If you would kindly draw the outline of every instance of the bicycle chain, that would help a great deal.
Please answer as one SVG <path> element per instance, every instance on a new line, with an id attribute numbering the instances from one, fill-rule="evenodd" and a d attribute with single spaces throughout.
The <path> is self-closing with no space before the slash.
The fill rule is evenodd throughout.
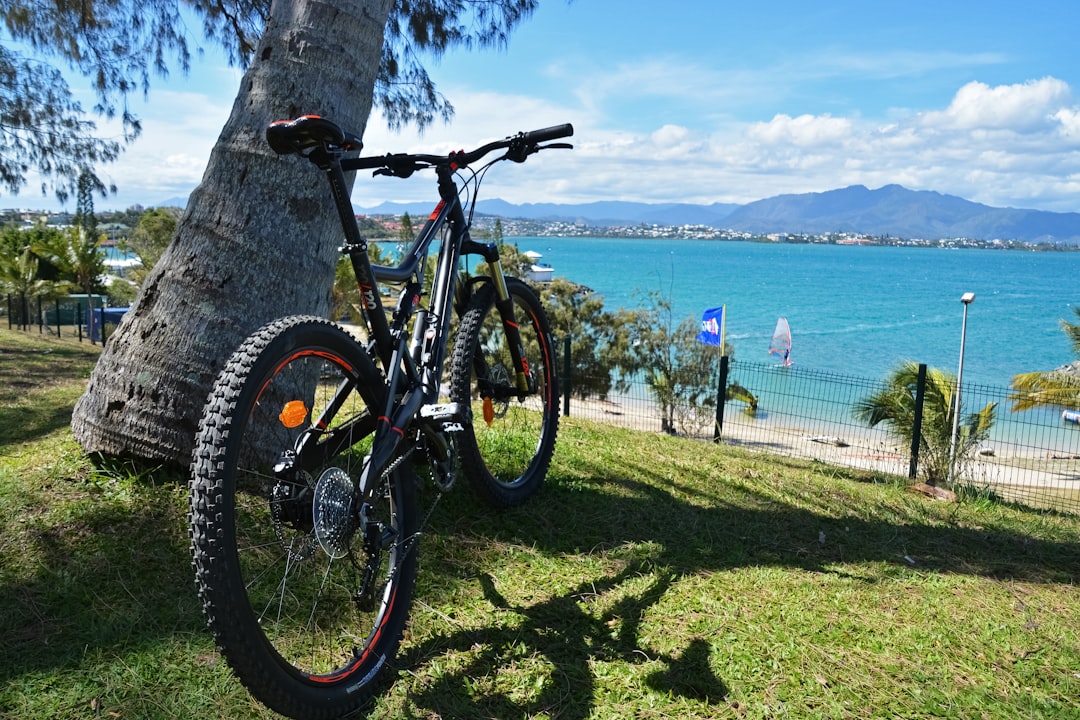
<path id="1" fill-rule="evenodd" d="M 423 530 L 427 525 L 439 501 L 444 493 L 441 485 L 435 481 L 436 487 L 440 488 L 435 496 L 424 517 L 418 525 L 416 531 L 408 538 L 404 540 L 401 546 L 403 553 L 403 557 L 412 551 L 422 534 Z M 379 481 L 385 481 L 390 474 L 415 452 L 417 448 L 415 444 L 391 462 Z M 384 579 L 385 584 L 393 581 L 401 565 L 400 561 L 392 566 Z"/>

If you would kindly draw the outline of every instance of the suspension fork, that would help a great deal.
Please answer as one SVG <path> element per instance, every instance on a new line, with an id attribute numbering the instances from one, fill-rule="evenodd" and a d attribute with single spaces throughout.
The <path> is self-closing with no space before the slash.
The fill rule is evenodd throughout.
<path id="1" fill-rule="evenodd" d="M 530 382 L 531 378 L 529 360 L 523 348 L 513 300 L 509 293 L 497 245 L 490 243 L 479 243 L 466 238 L 462 252 L 481 255 L 488 265 L 491 280 L 496 292 L 496 308 L 499 313 L 507 340 L 514 368 L 516 389 L 523 395 L 534 392 L 536 388 Z M 478 374 L 486 375 L 486 367 L 481 374 L 478 367 Z M 475 361 L 481 362 L 482 358 Z"/>

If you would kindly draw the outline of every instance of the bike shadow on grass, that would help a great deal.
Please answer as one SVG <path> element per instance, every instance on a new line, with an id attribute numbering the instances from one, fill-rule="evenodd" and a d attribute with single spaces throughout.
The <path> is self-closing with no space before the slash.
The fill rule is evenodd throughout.
<path id="1" fill-rule="evenodd" d="M 695 577 L 760 566 L 792 567 L 812 573 L 850 574 L 858 582 L 876 582 L 853 566 L 876 562 L 883 577 L 907 573 L 905 555 L 917 560 L 922 571 L 1075 585 L 1080 578 L 1080 544 L 1030 536 L 1004 525 L 939 522 L 937 515 L 924 522 L 892 522 L 861 513 L 853 498 L 851 514 L 839 517 L 815 504 L 814 492 L 787 489 L 786 502 L 767 492 L 769 467 L 784 463 L 805 470 L 807 464 L 776 457 L 760 464 L 760 476 L 724 474 L 716 487 L 684 481 L 668 464 L 613 460 L 608 452 L 583 467 L 554 469 L 545 488 L 526 506 L 502 513 L 487 510 L 471 497 L 464 482 L 439 503 L 425 538 L 414 626 L 396 663 L 405 670 L 382 703 L 408 703 L 398 716 L 519 718 L 544 714 L 569 720 L 588 717 L 601 705 L 625 702 L 628 717 L 648 693 L 674 698 L 703 713 L 713 705 L 738 710 L 716 660 L 716 638 L 701 633 L 669 648 L 657 641 L 657 619 L 673 586 Z M 85 660 L 153 653 L 164 639 L 181 637 L 196 650 L 189 662 L 241 694 L 240 684 L 223 680 L 205 625 L 193 587 L 187 536 L 173 488 L 150 487 L 136 504 L 109 493 L 122 491 L 68 478 L 59 492 L 86 498 L 59 524 L 48 524 L 29 514 L 21 520 L 23 551 L 37 553 L 34 568 L 19 568 L 19 547 L 4 561 L 0 629 L 6 647 L 0 662 L 0 687 L 41 674 L 87 688 L 79 707 L 87 708 L 98 695 L 124 716 L 138 689 L 107 690 L 104 679 L 86 677 Z M 504 561 L 510 549 L 559 560 L 566 577 L 549 576 L 534 589 L 519 586 L 538 573 Z M 460 593 L 480 597 L 486 614 L 465 624 L 440 617 Z M 621 700 L 597 682 L 597 668 L 612 662 L 629 668 Z M 507 686 L 507 669 L 542 665 L 541 679 L 528 687 Z M 830 468 L 829 473 L 855 483 L 866 479 L 853 471 Z M 168 704 L 172 688 L 154 687 L 153 698 Z"/>
<path id="2" fill-rule="evenodd" d="M 609 682 L 600 689 L 595 675 L 606 662 L 621 664 L 629 717 L 650 692 L 691 714 L 742 710 L 718 671 L 717 637 L 694 633 L 679 647 L 666 647 L 661 636 L 667 591 L 684 580 L 751 567 L 777 566 L 841 576 L 857 583 L 875 583 L 905 576 L 916 562 L 920 573 L 962 574 L 1035 583 L 1075 584 L 1080 578 L 1080 543 L 1032 537 L 1003 525 L 941 522 L 939 516 L 893 522 L 860 510 L 853 495 L 851 512 L 843 517 L 821 506 L 813 491 L 785 488 L 786 503 L 764 489 L 768 477 L 731 477 L 715 489 L 680 481 L 668 468 L 627 461 L 621 467 L 608 457 L 567 477 L 554 469 L 544 490 L 526 506 L 503 513 L 484 510 L 460 487 L 440 504 L 428 533 L 422 573 L 434 578 L 418 597 L 432 617 L 402 650 L 405 716 L 520 718 L 538 716 L 583 719 L 618 701 Z M 461 597 L 481 594 L 491 615 L 479 623 L 443 615 L 439 607 L 453 607 Z M 534 596 L 526 585 L 540 577 L 529 557 L 561 559 L 573 581 L 540 579 Z M 827 472 L 852 484 L 867 480 L 860 472 L 831 468 Z M 511 679 L 518 669 L 539 679 L 530 687 L 515 687 Z M 590 573 L 574 569 L 575 558 L 596 569 Z M 500 565 L 500 552 L 517 555 Z"/>

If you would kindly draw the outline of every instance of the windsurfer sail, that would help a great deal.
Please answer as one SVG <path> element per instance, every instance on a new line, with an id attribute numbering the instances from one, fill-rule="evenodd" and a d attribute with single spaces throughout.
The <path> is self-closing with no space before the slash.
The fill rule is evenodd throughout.
<path id="1" fill-rule="evenodd" d="M 790 357 L 792 341 L 790 329 L 786 318 L 780 317 L 777 322 L 770 345 L 769 354 L 781 359 L 783 367 L 792 365 Z"/>

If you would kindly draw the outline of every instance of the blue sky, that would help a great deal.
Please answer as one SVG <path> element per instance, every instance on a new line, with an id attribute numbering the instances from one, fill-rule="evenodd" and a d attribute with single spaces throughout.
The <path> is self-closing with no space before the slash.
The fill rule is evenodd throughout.
<path id="1" fill-rule="evenodd" d="M 746 202 L 783 193 L 819 192 L 860 183 L 872 188 L 895 182 L 915 190 L 933 190 L 992 205 L 1080 212 L 1080 52 L 1074 38 L 1080 23 L 1080 5 L 1075 0 L 881 3 L 849 1 L 737 3 L 720 0 L 668 3 L 543 0 L 536 14 L 518 29 L 505 50 L 456 51 L 429 65 L 432 76 L 458 110 L 451 124 L 391 133 L 376 115 L 364 136 L 370 153 L 409 151 L 440 152 L 478 144 L 522 130 L 570 121 L 576 126 L 575 151 L 539 155 L 523 167 L 502 166 L 489 175 L 483 195 L 518 202 Z M 189 193 L 199 181 L 214 141 L 227 116 L 240 76 L 210 54 L 187 76 L 157 82 L 145 106 L 135 105 L 144 122 L 144 134 L 106 174 L 121 187 L 117 197 L 98 201 L 97 208 L 151 205 Z M 352 199 L 359 205 L 430 198 L 434 190 L 429 180 L 359 179 Z M 54 203 L 31 190 L 16 198 L 0 196 L 1 206 L 50 207 Z"/>

